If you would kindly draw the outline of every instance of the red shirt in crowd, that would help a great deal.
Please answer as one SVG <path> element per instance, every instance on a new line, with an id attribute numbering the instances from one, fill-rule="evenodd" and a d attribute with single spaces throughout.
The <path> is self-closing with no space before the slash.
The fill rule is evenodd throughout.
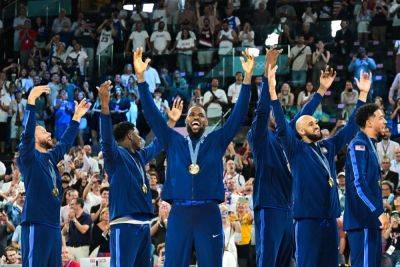
<path id="1" fill-rule="evenodd" d="M 36 39 L 37 33 L 35 30 L 29 29 L 23 29 L 25 30 L 21 30 L 19 37 L 20 37 L 20 49 L 23 50 L 28 50 L 33 48 L 34 47 L 34 43 Z"/>

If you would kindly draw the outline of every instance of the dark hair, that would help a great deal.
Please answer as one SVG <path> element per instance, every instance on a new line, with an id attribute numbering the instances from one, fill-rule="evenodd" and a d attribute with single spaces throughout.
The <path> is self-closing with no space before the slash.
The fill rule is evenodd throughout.
<path id="1" fill-rule="evenodd" d="M 123 141 L 129 132 L 135 129 L 135 125 L 129 122 L 119 122 L 115 127 L 113 133 L 114 131 L 114 136 L 117 142 Z"/>
<path id="2" fill-rule="evenodd" d="M 77 200 L 76 198 L 76 205 L 79 205 L 82 209 L 84 206 L 84 200 L 82 198 L 78 198 Z"/>
<path id="3" fill-rule="evenodd" d="M 364 128 L 366 124 L 366 121 L 372 116 L 373 116 L 375 111 L 379 109 L 378 105 L 374 104 L 375 103 L 372 103 L 364 105 L 357 110 L 356 115 L 356 123 L 360 128 Z"/>
<path id="4" fill-rule="evenodd" d="M 100 190 L 100 195 L 105 191 L 109 192 L 109 187 L 102 187 Z"/>

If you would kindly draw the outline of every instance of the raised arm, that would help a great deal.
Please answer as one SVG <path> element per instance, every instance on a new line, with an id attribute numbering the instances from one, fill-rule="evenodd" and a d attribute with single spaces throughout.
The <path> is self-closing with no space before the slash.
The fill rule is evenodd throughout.
<path id="1" fill-rule="evenodd" d="M 183 108 L 183 102 L 180 98 L 176 98 L 173 104 L 172 109 L 167 108 L 166 112 L 167 112 L 169 119 L 168 124 L 170 128 L 173 128 L 181 116 Z M 142 152 L 142 156 L 146 164 L 154 158 L 160 153 L 162 149 L 162 145 L 159 140 L 158 138 L 155 138 L 151 144 L 143 149 Z"/>
<path id="2" fill-rule="evenodd" d="M 165 149 L 169 142 L 169 137 L 172 130 L 169 128 L 162 115 L 156 106 L 144 78 L 144 72 L 147 68 L 150 61 L 151 60 L 147 58 L 143 63 L 142 56 L 143 48 L 138 48 L 134 53 L 134 66 L 138 82 L 138 86 L 139 94 L 141 101 L 144 115 L 147 121 L 148 122 L 157 138 L 159 139 Z"/>
<path id="3" fill-rule="evenodd" d="M 270 109 L 270 103 L 271 101 L 268 86 L 268 66 L 275 67 L 279 56 L 282 50 L 277 50 L 274 48 L 270 49 L 266 48 L 266 61 L 264 67 L 263 85 L 259 101 L 258 100 L 255 116 L 250 130 L 248 134 L 248 138 L 252 146 L 253 151 L 258 149 L 260 142 L 264 142 L 268 139 L 267 131 L 268 133 L 268 128 Z"/>
<path id="4" fill-rule="evenodd" d="M 22 126 L 23 126 L 23 130 L 19 147 L 20 157 L 19 155 L 18 161 L 21 168 L 21 163 L 25 165 L 34 158 L 35 142 L 36 114 L 35 116 L 36 109 L 35 105 L 36 99 L 40 97 L 42 93 L 49 94 L 51 89 L 47 86 L 37 86 L 32 89 L 28 97 L 28 100 Z"/>
<path id="5" fill-rule="evenodd" d="M 246 57 L 246 61 L 242 57 L 240 58 L 243 70 L 245 72 L 245 76 L 237 102 L 234 107 L 232 113 L 227 121 L 224 125 L 220 130 L 222 135 L 222 144 L 225 148 L 232 140 L 241 127 L 242 123 L 248 112 L 249 104 L 250 100 L 251 82 L 253 71 L 254 69 L 255 57 L 249 54 L 248 49 L 241 53 Z"/>
<path id="6" fill-rule="evenodd" d="M 100 138 L 101 149 L 103 153 L 105 160 L 113 161 L 116 157 L 118 153 L 118 146 L 113 136 L 112 120 L 111 119 L 109 107 L 110 99 L 110 91 L 112 87 L 111 82 L 109 80 L 105 82 L 99 87 L 97 87 L 100 104 L 101 108 L 100 121 L 100 132 L 101 140 Z"/>
<path id="7" fill-rule="evenodd" d="M 90 103 L 86 102 L 86 99 L 84 99 L 78 104 L 75 100 L 75 112 L 69 126 L 64 133 L 58 143 L 53 149 L 49 151 L 50 155 L 56 163 L 63 159 L 64 154 L 68 153 L 68 151 L 73 144 L 79 130 L 79 126 L 80 120 L 86 113 L 89 109 L 91 105 Z"/>
<path id="8" fill-rule="evenodd" d="M 269 91 L 271 98 L 271 105 L 274 113 L 275 119 L 277 126 L 276 130 L 279 137 L 285 149 L 285 151 L 289 159 L 291 158 L 296 148 L 298 142 L 295 132 L 291 129 L 289 124 L 285 118 L 284 112 L 279 101 L 277 97 L 276 90 L 276 81 L 275 74 L 277 69 L 277 65 L 273 68 L 268 67 L 268 73 Z"/>
<path id="9" fill-rule="evenodd" d="M 324 72 L 321 70 L 320 80 L 320 84 L 319 88 L 310 101 L 304 105 L 300 112 L 297 113 L 290 123 L 290 127 L 295 130 L 295 124 L 298 118 L 299 118 L 304 115 L 308 115 L 312 116 L 320 103 L 321 103 L 323 97 L 327 91 L 331 86 L 336 77 L 336 72 L 333 68 L 329 68 L 329 66 L 327 66 Z"/>
<path id="10" fill-rule="evenodd" d="M 360 80 L 355 79 L 360 92 L 358 100 L 356 107 L 349 118 L 347 125 L 340 130 L 337 134 L 327 140 L 323 141 L 329 143 L 334 146 L 335 153 L 338 153 L 344 146 L 350 142 L 359 129 L 355 121 L 355 116 L 358 108 L 365 104 L 371 86 L 372 80 L 372 74 L 367 72 L 361 71 L 360 76 Z"/>

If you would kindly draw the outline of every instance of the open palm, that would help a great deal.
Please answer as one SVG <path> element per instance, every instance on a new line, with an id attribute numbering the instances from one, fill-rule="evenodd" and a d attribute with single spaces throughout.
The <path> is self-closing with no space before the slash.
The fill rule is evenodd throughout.
<path id="1" fill-rule="evenodd" d="M 365 72 L 361 70 L 360 74 L 360 78 L 359 81 L 356 77 L 355 79 L 357 86 L 361 92 L 366 92 L 368 93 L 371 87 L 372 81 L 372 74 L 367 72 Z"/>
<path id="2" fill-rule="evenodd" d="M 178 121 L 182 114 L 183 106 L 183 100 L 179 99 L 181 98 L 176 98 L 173 103 L 172 109 L 167 108 L 166 112 L 170 120 L 176 122 Z"/>
<path id="3" fill-rule="evenodd" d="M 329 66 L 327 66 L 324 72 L 321 69 L 320 82 L 320 86 L 322 86 L 325 90 L 329 89 L 336 77 L 336 72 L 333 68 L 329 68 Z"/>
<path id="4" fill-rule="evenodd" d="M 105 81 L 102 85 L 101 83 L 100 87 L 95 87 L 97 88 L 100 100 L 103 103 L 109 103 L 110 101 L 110 91 L 113 86 L 111 85 L 111 81 L 109 80 L 107 81 Z"/>
<path id="5" fill-rule="evenodd" d="M 147 67 L 150 61 L 150 60 L 148 57 L 144 62 L 142 59 L 143 52 L 143 48 L 142 47 L 135 49 L 133 56 L 133 61 L 134 67 L 136 74 L 143 74 Z"/>
<path id="6" fill-rule="evenodd" d="M 246 74 L 252 74 L 252 73 L 254 69 L 255 61 L 255 57 L 251 56 L 248 51 L 248 49 L 246 49 L 246 50 L 242 52 L 242 54 L 245 58 L 242 57 L 240 58 L 243 70 Z M 245 59 L 246 57 L 246 61 Z"/>
<path id="7" fill-rule="evenodd" d="M 77 100 L 76 102 L 75 100 L 75 115 L 79 117 L 80 118 L 84 116 L 89 109 L 91 105 L 91 103 L 86 101 L 86 99 L 84 99 L 78 104 Z"/>

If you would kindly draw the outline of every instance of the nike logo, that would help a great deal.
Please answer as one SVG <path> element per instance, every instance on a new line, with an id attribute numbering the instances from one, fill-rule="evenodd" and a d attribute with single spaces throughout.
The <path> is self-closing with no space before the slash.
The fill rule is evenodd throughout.
<path id="1" fill-rule="evenodd" d="M 219 236 L 221 234 L 214 235 L 213 233 L 212 237 L 215 238 Z"/>

